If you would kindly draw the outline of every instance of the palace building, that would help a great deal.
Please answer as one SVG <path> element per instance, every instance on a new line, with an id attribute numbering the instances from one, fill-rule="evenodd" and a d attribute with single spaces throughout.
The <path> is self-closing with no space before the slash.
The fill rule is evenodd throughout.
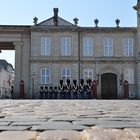
<path id="1" fill-rule="evenodd" d="M 134 8 L 137 13 L 137 27 L 119 27 L 119 19 L 116 19 L 116 27 L 98 27 L 98 19 L 94 19 L 95 25 L 94 27 L 79 27 L 77 18 L 74 19 L 74 24 L 67 21 L 60 17 L 59 17 L 58 13 L 59 9 L 54 7 L 54 16 L 40 23 L 37 22 L 37 18 L 35 17 L 33 26 L 2 25 L 0 25 L 0 50 L 11 49 L 15 49 L 15 84 L 14 88 L 17 99 L 24 92 L 26 97 L 26 98 L 30 98 L 37 95 L 39 90 L 40 86 L 58 86 L 60 79 L 64 80 L 68 79 L 72 80 L 75 79 L 79 82 L 82 77 L 85 81 L 89 78 L 96 81 L 97 87 L 97 97 L 102 98 L 117 99 L 124 98 L 124 82 L 127 81 L 128 83 L 129 98 L 140 99 L 140 4 L 139 0 Z M 22 83 L 20 85 L 21 79 L 24 84 L 24 91 L 22 91 L 20 87 Z"/>

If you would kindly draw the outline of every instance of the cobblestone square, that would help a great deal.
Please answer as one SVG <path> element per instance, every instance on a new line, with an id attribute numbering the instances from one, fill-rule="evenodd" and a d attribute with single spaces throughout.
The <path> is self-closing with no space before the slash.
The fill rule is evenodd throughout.
<path id="1" fill-rule="evenodd" d="M 119 140 L 140 140 L 140 100 L 1 100 L 0 105 L 0 140 L 32 140 L 30 139 L 39 140 L 47 140 L 45 139 L 52 140 Z"/>

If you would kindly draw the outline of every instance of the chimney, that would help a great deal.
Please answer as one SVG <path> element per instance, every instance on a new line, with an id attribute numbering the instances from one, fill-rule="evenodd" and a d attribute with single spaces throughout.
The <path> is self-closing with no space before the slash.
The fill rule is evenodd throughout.
<path id="1" fill-rule="evenodd" d="M 54 8 L 53 11 L 54 11 L 53 22 L 55 26 L 58 26 L 58 8 Z"/>

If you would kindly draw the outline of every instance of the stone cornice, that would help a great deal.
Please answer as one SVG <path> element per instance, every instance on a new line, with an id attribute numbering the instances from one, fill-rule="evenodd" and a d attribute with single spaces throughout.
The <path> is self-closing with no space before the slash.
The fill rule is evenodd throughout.
<path id="1" fill-rule="evenodd" d="M 35 27 L 31 28 L 31 31 L 40 32 L 68 32 L 66 31 L 73 32 L 84 32 L 99 33 L 114 33 L 119 32 L 117 33 L 126 32 L 130 32 L 135 33 L 137 32 L 137 28 L 135 27 L 67 27 L 63 26 L 59 27 L 59 26 L 57 27 L 52 26 L 48 27 Z"/>
<path id="2" fill-rule="evenodd" d="M 32 26 L 27 26 L 21 25 L 23 26 L 19 25 L 0 25 L 0 32 L 29 32 L 31 27 Z"/>
<path id="3" fill-rule="evenodd" d="M 81 32 L 102 33 L 119 33 L 128 32 L 135 33 L 137 32 L 137 28 L 135 27 L 85 27 L 69 26 L 26 26 L 10 25 L 0 25 L 0 32 Z"/>

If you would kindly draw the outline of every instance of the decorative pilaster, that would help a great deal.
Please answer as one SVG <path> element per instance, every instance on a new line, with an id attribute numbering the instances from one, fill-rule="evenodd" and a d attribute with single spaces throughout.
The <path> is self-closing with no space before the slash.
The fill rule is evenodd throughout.
<path id="1" fill-rule="evenodd" d="M 137 64 L 136 70 L 137 79 L 136 77 L 137 82 L 136 80 L 137 84 L 137 89 L 136 94 L 136 98 L 140 99 L 140 61 L 138 62 L 137 62 L 136 66 Z"/>
<path id="2" fill-rule="evenodd" d="M 14 88 L 15 96 L 13 97 L 18 98 L 19 98 L 20 88 L 20 82 L 22 79 L 22 50 L 23 42 L 15 42 L 13 43 L 15 47 L 15 78 L 14 82 L 15 80 L 14 85 L 15 85 Z"/>

